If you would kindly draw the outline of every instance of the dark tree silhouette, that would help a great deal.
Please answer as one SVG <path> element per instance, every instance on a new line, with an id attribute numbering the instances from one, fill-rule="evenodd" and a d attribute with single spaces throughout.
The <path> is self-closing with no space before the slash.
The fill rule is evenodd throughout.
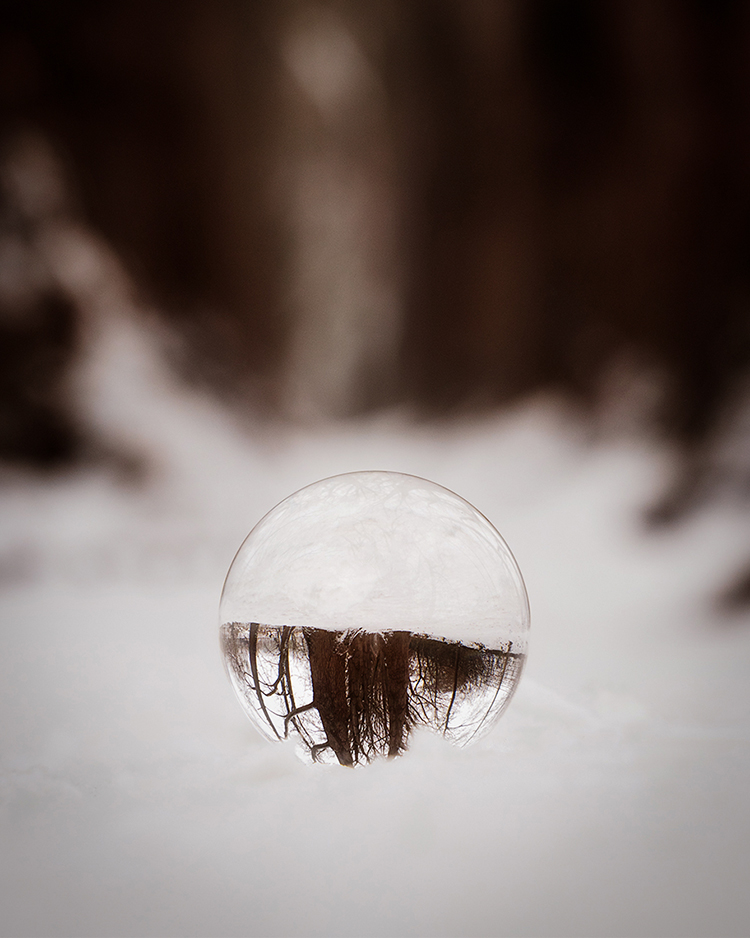
<path id="1" fill-rule="evenodd" d="M 222 629 L 222 640 L 230 676 L 249 713 L 269 738 L 284 739 L 292 732 L 317 762 L 331 753 L 342 766 L 354 766 L 381 757 L 395 758 L 406 750 L 411 730 L 423 725 L 462 745 L 481 732 L 506 706 L 521 673 L 523 656 L 513 652 L 511 645 L 495 650 L 402 631 L 381 632 L 341 631 L 232 623 Z"/>

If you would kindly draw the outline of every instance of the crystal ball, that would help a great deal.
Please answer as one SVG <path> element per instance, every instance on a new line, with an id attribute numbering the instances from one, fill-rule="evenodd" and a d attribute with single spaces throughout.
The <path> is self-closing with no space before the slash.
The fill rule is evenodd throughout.
<path id="1" fill-rule="evenodd" d="M 260 520 L 242 544 L 229 569 L 220 603 L 221 644 L 226 670 L 242 707 L 260 732 L 271 740 L 295 739 L 303 760 L 352 766 L 404 753 L 412 730 L 426 726 L 461 747 L 485 735 L 507 706 L 520 678 L 527 651 L 530 616 L 528 599 L 521 572 L 506 542 L 488 520 L 468 502 L 442 486 L 412 475 L 382 471 L 346 473 L 318 481 L 290 495 Z"/>

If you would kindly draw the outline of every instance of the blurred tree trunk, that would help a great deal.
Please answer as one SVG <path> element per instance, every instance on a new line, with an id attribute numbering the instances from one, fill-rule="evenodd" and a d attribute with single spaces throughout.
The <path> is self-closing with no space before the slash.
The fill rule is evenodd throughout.
<path id="1" fill-rule="evenodd" d="M 554 384 L 590 399 L 598 389 L 603 370 L 623 349 L 666 369 L 674 381 L 674 397 L 665 422 L 680 435 L 697 440 L 716 422 L 717 410 L 747 359 L 748 272 L 745 251 L 748 223 L 747 84 L 748 8 L 746 4 L 588 2 L 581 0 L 487 5 L 446 1 L 414 5 L 413 39 L 429 117 L 417 176 L 422 175 L 405 363 L 414 378 L 414 393 L 441 408 L 467 400 L 503 401 L 540 385 Z"/>
<path id="2" fill-rule="evenodd" d="M 285 348 L 286 328 L 279 298 L 283 276 L 282 238 L 272 202 L 272 152 L 268 142 L 273 126 L 279 63 L 274 44 L 274 5 L 263 2 L 177 0 L 62 3 L 38 0 L 4 3 L 0 29 L 2 128 L 5 139 L 28 127 L 45 133 L 66 161 L 88 221 L 111 241 L 151 297 L 165 309 L 184 337 L 184 363 L 193 375 L 221 387 L 244 377 L 258 393 L 270 390 Z"/>
<path id="3" fill-rule="evenodd" d="M 340 366 L 347 401 L 334 404 L 342 413 L 403 398 L 435 410 L 500 403 L 551 386 L 590 402 L 596 399 L 605 370 L 622 354 L 665 373 L 672 385 L 662 424 L 689 446 L 702 446 L 750 359 L 748 310 L 750 7 L 744 2 L 536 0 L 491 4 L 473 0 L 378 0 L 374 3 L 249 0 L 124 0 L 103 4 L 11 0 L 3 8 L 0 37 L 0 104 L 5 137 L 28 125 L 42 129 L 67 156 L 86 212 L 167 311 L 182 338 L 185 368 L 217 387 L 278 403 L 283 369 L 310 356 L 328 373 Z M 338 48 L 365 65 L 346 74 L 308 46 L 289 64 L 289 11 L 340 23 Z M 304 168 L 317 188 L 303 238 L 322 244 L 315 261 L 328 269 L 299 272 L 300 220 L 284 207 Z M 320 96 L 340 96 L 367 72 L 370 87 L 333 115 Z M 301 166 L 288 158 L 290 121 L 306 139 Z M 288 88 L 300 76 L 316 106 L 304 111 Z M 341 183 L 327 208 L 319 167 Z M 343 316 L 358 340 L 337 327 Z"/>

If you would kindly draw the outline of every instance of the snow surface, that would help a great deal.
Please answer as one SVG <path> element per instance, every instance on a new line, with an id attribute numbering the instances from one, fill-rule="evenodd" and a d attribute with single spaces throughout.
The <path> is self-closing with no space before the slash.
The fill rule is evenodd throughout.
<path id="1" fill-rule="evenodd" d="M 221 624 L 256 622 L 275 625 L 311 626 L 336 631 L 351 629 L 406 631 L 499 648 L 510 641 L 516 653 L 526 653 L 529 619 L 528 599 L 518 567 L 506 543 L 491 524 L 465 500 L 427 480 L 397 472 L 369 471 L 340 474 L 314 483 L 289 496 L 257 523 L 237 554 L 228 573 L 220 604 Z"/>
<path id="2" fill-rule="evenodd" d="M 743 936 L 750 933 L 748 781 L 750 766 L 750 616 L 720 617 L 711 599 L 748 557 L 747 511 L 725 499 L 672 529 L 646 535 L 639 516 L 669 477 L 670 456 L 638 439 L 594 441 L 555 400 L 534 400 L 510 413 L 438 426 L 420 425 L 399 414 L 311 429 L 250 422 L 243 430 L 218 406 L 179 385 L 163 367 L 148 332 L 124 317 L 110 320 L 82 368 L 82 395 L 90 422 L 147 456 L 152 470 L 143 484 L 126 486 L 106 466 L 48 479 L 6 475 L 0 489 L 1 733 L 0 930 L 6 936 L 462 935 Z M 465 751 L 424 733 L 402 759 L 354 770 L 301 765 L 290 746 L 265 742 L 245 718 L 224 675 L 217 642 L 219 595 L 231 558 L 252 526 L 280 500 L 309 482 L 338 473 L 376 467 L 424 476 L 462 495 L 490 519 L 509 543 L 523 572 L 531 600 L 532 626 L 527 669 L 510 708 L 490 735 Z"/>

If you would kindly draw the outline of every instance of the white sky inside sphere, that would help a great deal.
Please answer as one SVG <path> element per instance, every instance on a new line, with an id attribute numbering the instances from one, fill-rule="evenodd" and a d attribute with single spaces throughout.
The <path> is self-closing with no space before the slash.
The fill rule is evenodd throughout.
<path id="1" fill-rule="evenodd" d="M 511 641 L 516 651 L 525 652 L 529 618 L 528 602 L 520 571 L 506 543 L 488 520 L 463 499 L 439 485 L 411 475 L 392 472 L 368 471 L 340 475 L 314 483 L 289 496 L 258 523 L 241 547 L 228 574 L 221 602 L 221 621 L 304 626 L 330 629 L 405 630 L 496 647 Z"/>

